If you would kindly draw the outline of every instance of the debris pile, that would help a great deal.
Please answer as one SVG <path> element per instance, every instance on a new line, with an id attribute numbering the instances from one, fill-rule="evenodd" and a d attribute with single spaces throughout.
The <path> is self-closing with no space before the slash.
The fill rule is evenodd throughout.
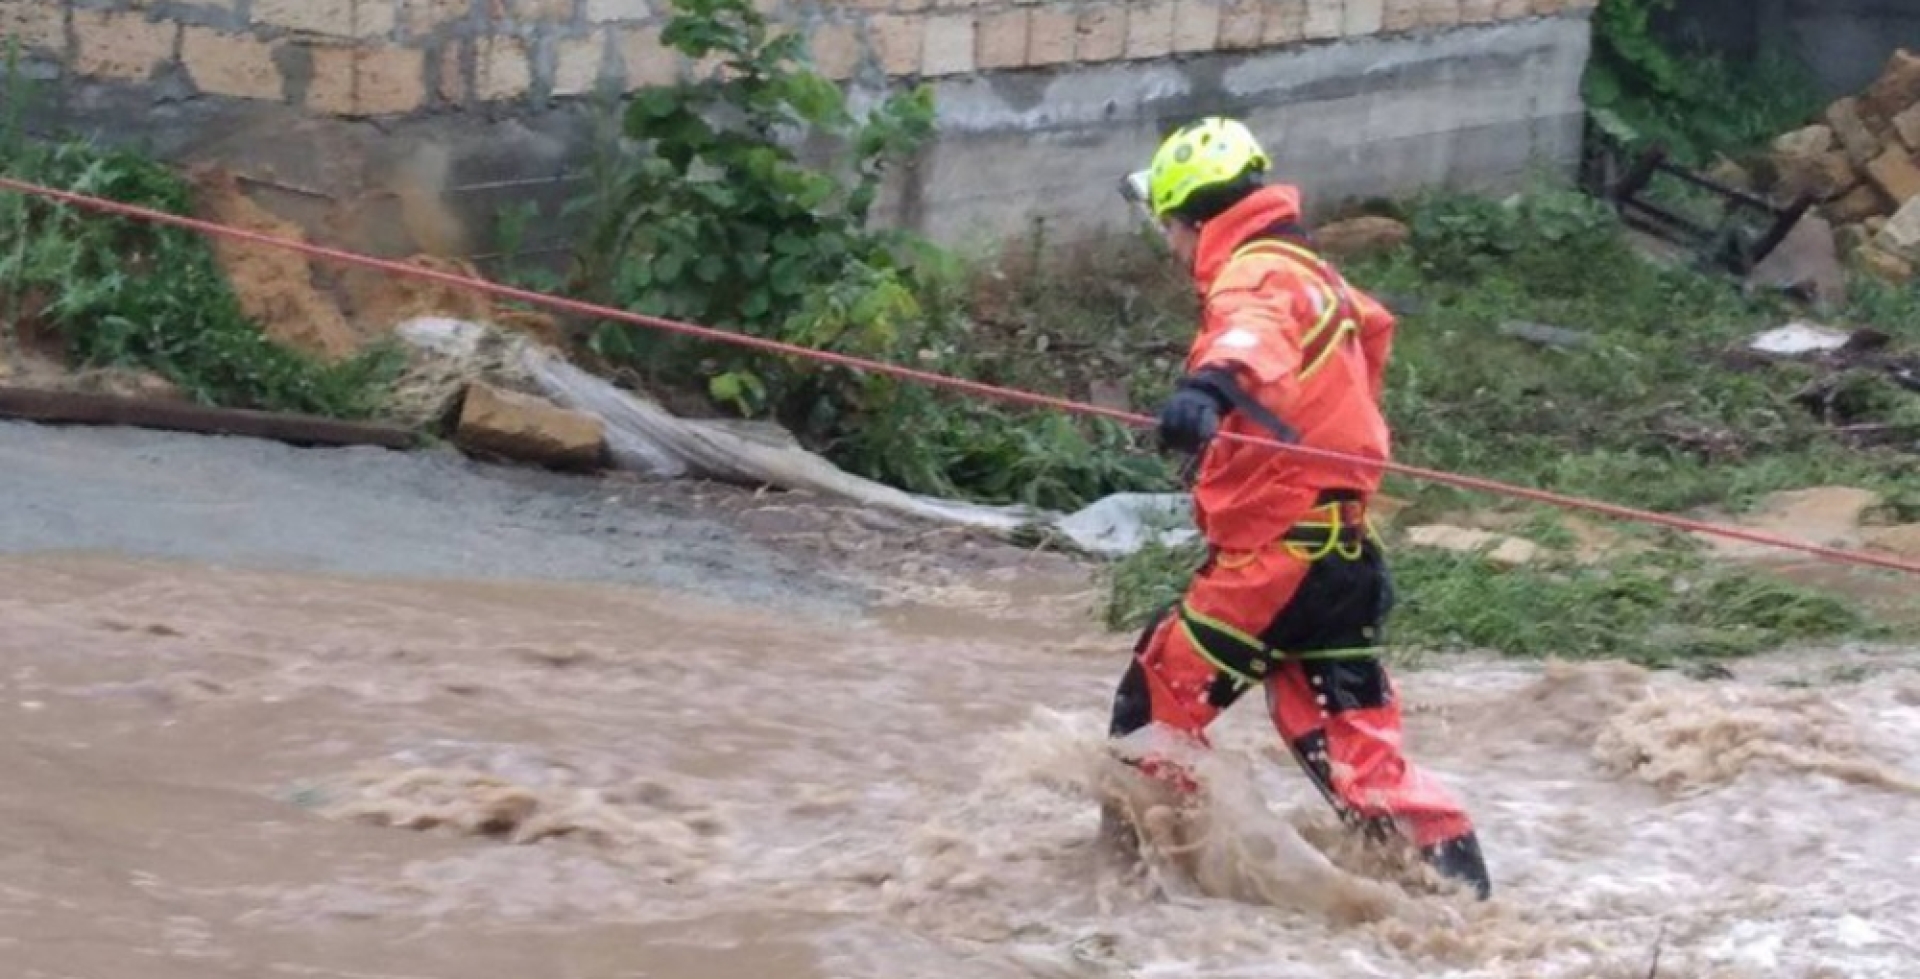
<path id="1" fill-rule="evenodd" d="M 1863 92 L 1833 102 L 1816 122 L 1779 137 L 1751 175 L 1775 201 L 1788 204 L 1808 194 L 1834 229 L 1842 253 L 1862 268 L 1892 282 L 1912 281 L 1920 265 L 1920 55 L 1903 48 L 1892 56 L 1879 79 Z"/>
<path id="2" fill-rule="evenodd" d="M 1839 330 L 1813 323 L 1797 321 L 1752 337 L 1746 345 L 1747 352 L 1760 360 L 1795 361 L 1817 367 L 1818 373 L 1790 398 L 1849 441 L 1861 445 L 1897 445 L 1920 449 L 1920 428 L 1902 418 L 1897 405 L 1920 391 L 1920 354 L 1898 348 L 1891 334 L 1872 328 Z"/>

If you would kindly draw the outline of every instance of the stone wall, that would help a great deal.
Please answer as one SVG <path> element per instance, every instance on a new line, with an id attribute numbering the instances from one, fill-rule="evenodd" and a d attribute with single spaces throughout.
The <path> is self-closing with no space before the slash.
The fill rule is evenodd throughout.
<path id="1" fill-rule="evenodd" d="M 73 78 L 171 85 L 183 97 L 202 95 L 281 102 L 331 116 L 383 116 L 509 100 L 538 101 L 584 95 L 602 84 L 624 91 L 671 81 L 692 69 L 661 46 L 655 0 L 180 0 L 9 0 L 0 10 L 0 29 L 64 65 Z M 1541 16 L 1590 7 L 1595 0 L 1050 0 L 830 0 L 811 3 L 774 1 L 762 6 L 807 34 L 818 66 L 829 77 L 917 76 L 935 78 L 985 71 L 1153 60 L 1216 51 L 1246 51 L 1308 42 L 1409 33 Z"/>
<path id="2" fill-rule="evenodd" d="M 769 0 L 762 6 L 807 37 L 820 70 L 863 91 L 914 77 L 936 85 L 942 135 L 920 166 L 899 180 L 888 214 L 949 239 L 1012 232 L 1036 216 L 1070 227 L 1099 227 L 1121 218 L 1112 190 L 1119 173 L 1139 165 L 1167 121 L 1202 111 L 1239 111 L 1263 123 L 1281 161 L 1322 198 L 1403 190 L 1433 182 L 1509 181 L 1533 163 L 1563 170 L 1576 152 L 1590 0 Z M 235 168 L 271 198 L 266 205 L 310 227 L 352 228 L 366 247 L 481 250 L 488 214 L 506 200 L 557 196 L 579 166 L 592 126 L 589 93 L 630 91 L 698 74 L 659 42 L 665 0 L 0 0 L 0 28 L 29 47 L 31 76 L 50 83 L 54 98 L 35 115 L 38 126 L 77 128 L 185 160 L 215 160 Z"/>

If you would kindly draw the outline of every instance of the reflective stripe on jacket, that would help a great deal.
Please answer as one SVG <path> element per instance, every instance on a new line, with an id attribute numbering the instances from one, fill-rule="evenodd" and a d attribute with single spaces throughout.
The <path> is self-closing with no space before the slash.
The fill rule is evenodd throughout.
<path id="1" fill-rule="evenodd" d="M 1194 265 L 1195 282 L 1204 300 L 1203 323 L 1186 362 L 1187 372 L 1229 364 L 1246 393 L 1289 425 L 1306 445 L 1379 461 L 1390 458 L 1390 433 L 1379 403 L 1396 321 L 1390 313 L 1309 250 L 1274 237 L 1270 230 L 1294 224 L 1300 217 L 1298 189 L 1270 185 L 1203 226 Z M 1267 546 L 1309 514 L 1322 490 L 1352 490 L 1368 496 L 1379 489 L 1380 471 L 1371 467 L 1332 463 L 1219 439 L 1208 450 L 1193 493 L 1201 533 L 1217 548 L 1245 551 Z M 1252 419 L 1236 411 L 1223 422 L 1222 430 L 1255 437 L 1272 437 Z"/>

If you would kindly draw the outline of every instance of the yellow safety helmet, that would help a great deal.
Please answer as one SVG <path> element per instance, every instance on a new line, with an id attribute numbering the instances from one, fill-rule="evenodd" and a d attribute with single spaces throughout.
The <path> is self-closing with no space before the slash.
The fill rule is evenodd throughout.
<path id="1" fill-rule="evenodd" d="M 1251 173 L 1265 172 L 1272 163 L 1250 130 L 1238 121 L 1221 117 L 1207 117 L 1185 125 L 1166 138 L 1154 155 L 1148 175 L 1150 207 L 1155 218 L 1162 219 L 1185 205 L 1197 191 L 1234 182 Z"/>

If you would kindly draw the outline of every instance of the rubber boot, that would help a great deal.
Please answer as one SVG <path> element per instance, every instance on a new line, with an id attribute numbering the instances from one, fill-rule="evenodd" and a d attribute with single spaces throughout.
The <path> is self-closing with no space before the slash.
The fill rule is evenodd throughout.
<path id="1" fill-rule="evenodd" d="M 1442 876 L 1469 885 L 1481 901 L 1487 900 L 1491 893 L 1491 881 L 1476 834 L 1470 833 L 1423 850 L 1423 856 Z"/>

